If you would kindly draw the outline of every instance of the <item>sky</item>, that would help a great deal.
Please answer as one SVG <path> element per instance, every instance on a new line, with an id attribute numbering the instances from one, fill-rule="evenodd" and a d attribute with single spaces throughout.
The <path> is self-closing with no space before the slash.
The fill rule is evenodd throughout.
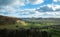
<path id="1" fill-rule="evenodd" d="M 60 0 L 0 0 L 0 15 L 7 16 L 15 17 L 20 18 L 33 18 L 31 17 L 40 18 L 38 17 L 47 18 L 60 18 Z"/>

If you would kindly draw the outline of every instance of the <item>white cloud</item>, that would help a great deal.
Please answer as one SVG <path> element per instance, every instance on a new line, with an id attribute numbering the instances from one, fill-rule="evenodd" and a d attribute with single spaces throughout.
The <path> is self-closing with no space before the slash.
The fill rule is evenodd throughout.
<path id="1" fill-rule="evenodd" d="M 48 5 L 39 6 L 42 7 L 47 7 L 52 8 L 52 4 L 46 4 Z"/>
<path id="2" fill-rule="evenodd" d="M 14 0 L 12 4 L 10 5 L 15 6 L 20 6 L 25 5 L 25 0 Z"/>
<path id="3" fill-rule="evenodd" d="M 8 6 L 18 7 L 26 5 L 25 4 L 25 0 L 7 0 L 3 1 L 5 0 L 0 0 L 0 8 L 4 7 L 5 5 L 5 7 Z"/>
<path id="4" fill-rule="evenodd" d="M 10 6 L 7 6 L 3 7 L 1 10 L 0 8 L 0 12 L 1 12 L 4 13 L 2 12 L 9 13 L 16 13 L 17 10 Z"/>
<path id="5" fill-rule="evenodd" d="M 15 13 L 17 11 L 12 7 L 7 6 L 6 8 L 5 6 L 5 10 L 10 13 Z"/>
<path id="6" fill-rule="evenodd" d="M 52 8 L 52 5 L 51 4 L 47 4 L 47 7 Z"/>
<path id="7" fill-rule="evenodd" d="M 29 0 L 26 2 L 33 4 L 33 5 L 38 4 L 40 4 L 44 2 L 44 0 Z"/>
<path id="8" fill-rule="evenodd" d="M 44 13 L 48 16 L 48 15 L 51 16 L 55 16 L 55 12 L 48 12 Z"/>
<path id="9" fill-rule="evenodd" d="M 55 10 L 60 9 L 60 5 L 52 5 L 52 8 L 55 12 Z"/>
<path id="10" fill-rule="evenodd" d="M 60 11 L 56 12 L 41 12 L 35 11 L 35 14 L 33 14 L 33 17 L 39 17 L 48 18 L 52 17 L 53 18 L 60 18 Z"/>
<path id="11" fill-rule="evenodd" d="M 57 2 L 57 0 L 52 0 L 55 2 Z"/>
<path id="12" fill-rule="evenodd" d="M 25 5 L 25 0 L 14 0 L 13 3 L 4 7 L 4 6 L 2 10 L 0 10 L 0 12 L 6 12 L 10 14 L 6 16 L 12 16 L 15 17 L 16 16 L 16 17 L 47 17 L 48 18 L 48 17 L 59 17 L 60 18 L 60 12 L 53 12 L 53 11 L 52 12 L 38 12 L 38 11 L 36 11 L 36 9 L 24 9 L 24 10 L 20 10 L 20 8 L 19 9 L 16 9 L 16 7 L 19 7 L 23 5 Z M 48 4 L 40 7 L 41 7 L 46 9 L 47 8 L 47 10 L 49 9 L 50 10 L 51 7 L 54 10 L 60 9 L 60 5 L 51 5 L 51 4 Z M 32 4 L 35 5 L 35 4 L 40 4 L 44 2 L 44 0 L 29 0 L 29 1 L 26 1 Z M 0 14 L 0 15 L 3 15 L 3 14 Z M 46 6 L 44 7 L 44 6 Z M 48 8 L 47 8 L 48 7 Z"/>
<path id="13" fill-rule="evenodd" d="M 60 18 L 60 11 L 58 12 L 46 12 L 45 15 L 46 13 L 45 17 L 50 18 L 48 17 L 56 18 Z"/>
<path id="14" fill-rule="evenodd" d="M 56 4 L 48 4 L 46 5 L 40 6 L 40 8 L 35 9 L 40 12 L 51 12 L 60 11 L 60 5 Z"/>
<path id="15" fill-rule="evenodd" d="M 56 16 L 57 18 L 59 14 L 60 16 L 60 13 L 58 12 L 44 12 L 32 11 L 28 11 L 27 14 L 29 13 L 29 15 L 27 15 L 27 16 L 32 17 L 43 17 L 41 16 L 46 17 L 48 18 L 49 17 L 55 17 Z M 31 12 L 35 14 L 31 14 L 28 12 Z M 25 11 L 24 12 L 25 14 Z M 26 17 L 26 16 L 25 16 L 25 17 Z"/>
<path id="16" fill-rule="evenodd" d="M 55 2 L 59 2 L 60 0 L 52 0 Z"/>
<path id="17" fill-rule="evenodd" d="M 33 10 L 29 9 L 19 11 L 18 10 L 16 14 L 15 12 L 16 12 L 14 8 L 7 6 L 5 10 L 9 12 L 10 13 L 12 13 L 8 15 L 2 14 L 0 15 L 10 16 L 23 18 L 30 17 L 28 18 L 34 17 L 38 18 L 39 17 L 47 18 L 51 17 L 56 18 L 60 18 L 60 12 L 39 12 L 34 10 L 36 9 L 31 9 Z M 6 12 L 4 10 L 1 11 Z M 25 15 L 24 16 L 24 14 L 25 14 Z"/>
<path id="18" fill-rule="evenodd" d="M 55 12 L 56 17 L 57 16 L 60 16 L 60 12 Z"/>

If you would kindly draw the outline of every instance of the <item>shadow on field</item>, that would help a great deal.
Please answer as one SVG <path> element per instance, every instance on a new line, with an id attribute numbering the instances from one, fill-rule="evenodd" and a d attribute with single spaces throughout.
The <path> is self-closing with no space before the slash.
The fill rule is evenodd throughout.
<path id="1" fill-rule="evenodd" d="M 12 30 L 4 29 L 0 29 L 0 37 L 50 37 L 53 36 L 46 31 L 39 31 L 41 30 L 34 28 L 36 29 L 30 28 L 32 29 L 27 29 L 21 28 L 18 30 Z"/>

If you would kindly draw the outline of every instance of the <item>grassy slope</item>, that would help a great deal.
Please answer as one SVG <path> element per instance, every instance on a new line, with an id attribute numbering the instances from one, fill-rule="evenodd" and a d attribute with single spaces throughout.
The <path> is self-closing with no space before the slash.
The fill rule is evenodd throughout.
<path id="1" fill-rule="evenodd" d="M 22 27 L 27 25 L 27 23 L 26 23 L 20 19 L 18 18 L 12 17 L 0 16 L 0 29 L 6 28 L 9 29 L 19 29 L 17 28 Z"/>

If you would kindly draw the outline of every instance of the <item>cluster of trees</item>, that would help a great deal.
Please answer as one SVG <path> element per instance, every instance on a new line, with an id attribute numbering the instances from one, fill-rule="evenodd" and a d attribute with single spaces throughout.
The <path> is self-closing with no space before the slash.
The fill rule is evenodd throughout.
<path id="1" fill-rule="evenodd" d="M 34 28 L 36 29 L 27 29 L 21 28 L 18 30 L 10 30 L 4 29 L 0 30 L 0 37 L 51 37 L 53 36 L 46 31 L 39 31 L 41 30 Z"/>

